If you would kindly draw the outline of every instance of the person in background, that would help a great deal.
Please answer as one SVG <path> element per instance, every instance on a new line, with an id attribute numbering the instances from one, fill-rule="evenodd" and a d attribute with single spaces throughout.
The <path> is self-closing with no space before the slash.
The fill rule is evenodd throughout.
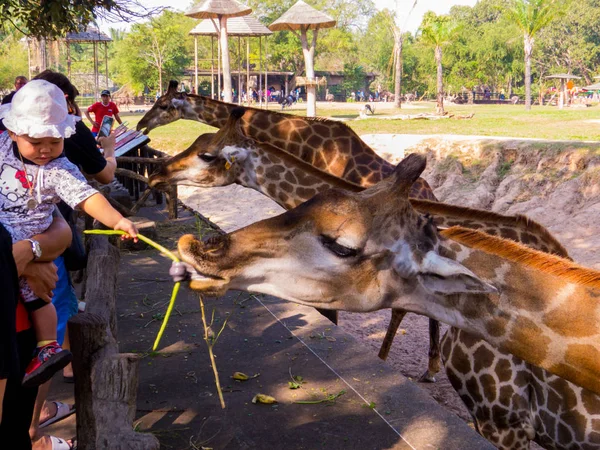
<path id="1" fill-rule="evenodd" d="M 3 105 L 11 102 L 12 98 L 16 92 L 24 86 L 28 81 L 26 77 L 24 76 L 18 76 L 15 78 L 14 85 L 14 91 L 12 91 L 3 98 L 1 104 Z"/>
<path id="2" fill-rule="evenodd" d="M 87 118 L 92 124 L 92 134 L 96 137 L 100 127 L 104 116 L 110 116 L 115 118 L 120 125 L 122 121 L 119 115 L 119 111 L 117 105 L 111 101 L 110 91 L 104 89 L 101 93 L 101 101 L 93 104 L 84 112 Z M 94 113 L 94 119 L 93 121 L 89 113 Z"/>

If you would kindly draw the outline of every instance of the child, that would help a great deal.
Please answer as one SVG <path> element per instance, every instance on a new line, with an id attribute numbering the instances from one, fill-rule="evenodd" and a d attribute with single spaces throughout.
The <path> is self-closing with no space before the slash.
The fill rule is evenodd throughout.
<path id="1" fill-rule="evenodd" d="M 111 101 L 110 92 L 104 89 L 101 93 L 101 101 L 93 104 L 85 111 L 85 115 L 92 124 L 92 134 L 96 137 L 102 123 L 104 116 L 114 116 L 118 123 L 122 125 L 122 121 L 119 115 L 119 110 L 116 104 Z M 90 112 L 94 112 L 95 120 L 91 119 Z"/>
<path id="2" fill-rule="evenodd" d="M 16 93 L 9 110 L 4 112 L 4 124 L 9 132 L 0 135 L 0 220 L 11 233 L 13 241 L 27 239 L 46 230 L 52 221 L 52 213 L 57 202 L 61 199 L 73 208 L 78 207 L 108 227 L 124 231 L 134 239 L 138 233 L 136 227 L 113 208 L 105 198 L 88 184 L 81 173 L 63 154 L 63 139 L 75 133 L 75 124 L 80 118 L 69 114 L 64 94 L 58 87 L 44 80 L 33 80 Z M 23 386 L 35 386 L 43 383 L 70 362 L 72 355 L 56 342 L 57 323 L 55 307 L 45 300 L 37 298 L 25 281 L 21 280 L 21 295 L 30 314 L 38 342 L 37 348 L 33 359 L 27 368 Z M 38 244 L 31 239 L 34 259 L 42 256 Z"/>

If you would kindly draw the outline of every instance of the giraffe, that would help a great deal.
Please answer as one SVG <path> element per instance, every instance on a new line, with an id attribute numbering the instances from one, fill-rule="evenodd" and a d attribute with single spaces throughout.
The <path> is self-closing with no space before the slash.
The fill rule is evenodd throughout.
<path id="1" fill-rule="evenodd" d="M 394 165 L 382 158 L 363 142 L 357 134 L 346 125 L 340 122 L 322 119 L 308 118 L 253 108 L 244 108 L 205 97 L 177 91 L 177 81 L 171 81 L 167 91 L 144 116 L 137 125 L 137 129 L 146 133 L 159 126 L 168 124 L 181 118 L 200 121 L 219 128 L 225 127 L 233 116 L 238 119 L 244 134 L 258 142 L 269 144 L 295 156 L 324 171 L 364 186 L 369 186 L 383 179 L 393 171 Z M 430 382 L 435 381 L 435 374 L 440 371 L 439 324 L 435 321 L 430 319 L 430 341 L 428 370 L 420 377 L 421 381 Z M 437 201 L 429 184 L 420 177 L 412 187 L 412 197 Z M 334 323 L 337 324 L 337 311 L 318 311 Z M 403 316 L 396 314 L 394 322 L 399 325 Z M 198 138 L 206 142 L 208 136 Z"/>
<path id="2" fill-rule="evenodd" d="M 145 134 L 157 127 L 182 119 L 199 121 L 220 129 L 226 125 L 234 111 L 244 110 L 240 123 L 243 133 L 259 143 L 267 143 L 295 156 L 324 171 L 362 186 L 371 186 L 391 174 L 395 166 L 375 153 L 352 129 L 342 122 L 320 118 L 310 118 L 249 107 L 241 108 L 237 105 L 226 103 L 203 96 L 177 92 L 177 81 L 171 81 L 167 91 L 142 118 L 137 125 L 137 131 L 143 130 Z M 413 192 L 416 198 L 437 201 L 430 187 L 425 180 L 419 178 Z"/>
<path id="3" fill-rule="evenodd" d="M 462 343 L 472 351 L 472 361 L 455 345 L 451 358 L 464 364 L 454 373 L 448 373 L 453 385 L 460 383 L 462 389 L 482 404 L 479 416 L 474 416 L 478 430 L 500 448 L 527 448 L 531 439 L 548 448 L 598 448 L 600 444 L 600 398 L 600 346 L 598 321 L 600 309 L 594 306 L 600 294 L 600 273 L 577 266 L 569 261 L 529 249 L 507 240 L 460 227 L 452 227 L 438 234 L 432 221 L 418 214 L 406 199 L 410 183 L 424 169 L 424 160 L 412 154 L 398 166 L 393 179 L 361 192 L 351 192 L 332 189 L 281 215 L 201 244 L 190 235 L 180 238 L 179 249 L 183 259 L 195 269 L 190 286 L 201 291 L 220 294 L 229 289 L 248 289 L 274 295 L 303 304 L 356 311 L 368 311 L 389 307 L 397 307 L 432 316 L 465 330 Z M 483 337 L 493 345 L 516 355 L 514 359 L 502 353 L 474 336 Z M 457 339 L 447 335 L 443 343 L 444 352 Z M 263 253 L 252 251 L 260 242 Z M 281 264 L 282 258 L 286 261 L 284 273 Z M 484 371 L 479 380 L 474 373 Z M 501 422 L 490 423 L 488 416 Z M 299 281 L 290 283 L 290 275 Z"/>
<path id="4" fill-rule="evenodd" d="M 394 165 L 379 156 L 346 124 L 321 118 L 309 118 L 249 107 L 245 107 L 241 122 L 244 133 L 258 142 L 267 143 L 294 155 L 320 169 L 363 186 L 370 186 L 380 181 L 394 171 Z M 178 82 L 171 79 L 166 93 L 158 99 L 137 124 L 137 130 L 148 134 L 152 129 L 183 119 L 199 121 L 215 127 L 219 129 L 226 125 L 234 110 L 241 109 L 238 105 L 223 102 L 206 97 L 177 91 Z M 440 366 L 439 349 L 439 323 L 430 320 L 430 329 L 429 370 L 421 377 L 421 381 L 432 381 Z M 420 177 L 413 186 L 413 197 L 427 200 L 438 201 L 429 184 Z M 333 312 L 319 311 L 337 325 L 337 313 Z"/>
<path id="5" fill-rule="evenodd" d="M 318 192 L 334 187 L 351 191 L 362 191 L 363 187 L 324 172 L 301 160 L 269 144 L 261 144 L 245 136 L 239 126 L 239 120 L 244 110 L 239 108 L 232 112 L 230 120 L 217 133 L 201 135 L 190 147 L 167 161 L 150 178 L 149 183 L 153 188 L 163 183 L 205 187 L 224 186 L 234 183 L 254 189 L 270 198 L 286 209 L 290 209 L 309 199 Z M 416 209 L 425 214 L 433 215 L 436 225 L 442 228 L 457 225 L 479 229 L 484 232 L 526 242 L 539 243 L 539 250 L 566 255 L 566 250 L 544 228 L 524 217 L 512 217 L 412 198 L 411 202 Z M 393 309 L 391 320 L 379 353 L 381 359 L 387 359 L 394 338 L 406 312 Z M 428 369 L 421 377 L 421 381 L 432 381 L 440 366 L 436 345 L 438 338 L 431 338 Z M 435 323 L 429 330 L 434 337 L 439 331 Z"/>

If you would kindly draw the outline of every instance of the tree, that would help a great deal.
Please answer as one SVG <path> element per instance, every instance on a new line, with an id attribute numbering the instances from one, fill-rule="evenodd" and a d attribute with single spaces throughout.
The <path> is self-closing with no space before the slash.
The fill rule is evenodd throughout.
<path id="1" fill-rule="evenodd" d="M 457 24 L 448 16 L 438 16 L 429 11 L 425 16 L 421 28 L 421 38 L 428 44 L 434 47 L 436 65 L 437 67 L 437 98 L 436 113 L 440 115 L 444 115 L 443 97 L 444 93 L 443 86 L 442 47 L 450 43 L 457 29 Z"/>
<path id="2" fill-rule="evenodd" d="M 0 22 L 9 22 L 26 35 L 43 38 L 63 37 L 67 32 L 75 32 L 100 18 L 110 21 L 131 21 L 137 18 L 144 18 L 154 14 L 164 8 L 146 8 L 137 0 L 45 0 L 33 1 L 11 0 L 1 0 L 0 5 Z"/>
<path id="3" fill-rule="evenodd" d="M 523 34 L 524 38 L 525 85 L 525 106 L 527 110 L 531 110 L 531 60 L 536 36 L 542 29 L 548 25 L 559 15 L 564 11 L 565 3 L 563 0 L 513 0 L 511 5 L 507 11 L 508 17 L 519 27 Z"/>
<path id="4" fill-rule="evenodd" d="M 193 60 L 193 42 L 189 32 L 197 22 L 181 14 L 166 10 L 157 17 L 147 22 L 133 25 L 131 32 L 126 34 L 124 39 L 115 43 L 115 63 L 118 73 L 118 80 L 123 84 L 130 84 L 134 90 L 140 92 L 145 86 L 149 86 L 161 92 L 168 79 L 180 77 Z"/>

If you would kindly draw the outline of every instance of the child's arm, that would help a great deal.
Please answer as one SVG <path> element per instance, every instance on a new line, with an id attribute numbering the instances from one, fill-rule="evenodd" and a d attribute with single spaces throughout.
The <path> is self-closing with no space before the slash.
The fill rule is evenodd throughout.
<path id="1" fill-rule="evenodd" d="M 116 230 L 122 230 L 137 241 L 136 237 L 138 232 L 134 224 L 129 220 L 123 217 L 118 211 L 114 209 L 102 194 L 96 193 L 79 204 L 80 207 L 88 214 L 107 226 Z"/>
<path id="2" fill-rule="evenodd" d="M 117 120 L 119 124 L 122 124 L 123 123 L 120 117 L 119 113 L 115 113 L 114 116 L 116 120 Z"/>

